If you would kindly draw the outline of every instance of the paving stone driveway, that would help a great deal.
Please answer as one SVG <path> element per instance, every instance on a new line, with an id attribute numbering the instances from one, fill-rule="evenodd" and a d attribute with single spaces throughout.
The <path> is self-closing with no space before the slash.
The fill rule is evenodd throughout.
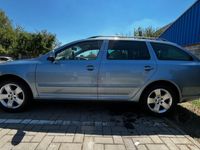
<path id="1" fill-rule="evenodd" d="M 50 102 L 37 102 L 27 112 L 11 114 L 0 111 L 0 149 L 23 149 L 27 150 L 32 149 L 49 149 L 74 150 L 93 150 L 91 149 L 100 150 L 131 150 L 138 149 L 161 150 L 176 149 L 189 150 L 200 149 L 200 145 L 193 139 L 182 131 L 172 123 L 165 118 L 157 118 L 143 113 L 138 109 L 138 105 L 130 103 L 87 102 Z"/>

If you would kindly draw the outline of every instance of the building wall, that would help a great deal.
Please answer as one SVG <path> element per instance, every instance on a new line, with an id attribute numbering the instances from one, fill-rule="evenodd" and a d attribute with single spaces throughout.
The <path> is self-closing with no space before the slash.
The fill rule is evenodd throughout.
<path id="1" fill-rule="evenodd" d="M 180 16 L 177 20 L 173 22 L 167 30 L 165 30 L 163 34 L 159 35 L 161 36 L 159 37 L 167 40 L 178 44 L 182 46 L 184 46 L 196 44 L 200 43 L 200 0 L 197 0 L 191 7 Z"/>

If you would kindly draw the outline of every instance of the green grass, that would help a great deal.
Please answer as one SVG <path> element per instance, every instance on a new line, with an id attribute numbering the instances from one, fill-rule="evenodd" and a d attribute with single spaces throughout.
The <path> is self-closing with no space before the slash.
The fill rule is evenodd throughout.
<path id="1" fill-rule="evenodd" d="M 191 102 L 192 104 L 200 108 L 200 98 L 199 100 L 195 100 Z"/>

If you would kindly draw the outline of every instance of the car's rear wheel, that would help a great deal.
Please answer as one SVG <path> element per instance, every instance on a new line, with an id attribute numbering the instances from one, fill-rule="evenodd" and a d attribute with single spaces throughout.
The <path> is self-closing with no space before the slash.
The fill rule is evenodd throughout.
<path id="1" fill-rule="evenodd" d="M 142 103 L 146 110 L 154 114 L 161 116 L 168 114 L 173 111 L 178 101 L 178 92 L 177 94 L 172 86 L 164 85 L 155 85 L 145 90 L 142 97 Z"/>
<path id="2" fill-rule="evenodd" d="M 29 104 L 32 97 L 30 91 L 27 86 L 23 82 L 19 81 L 11 80 L 7 80 L 9 81 L 5 81 L 1 83 L 0 84 L 0 106 L 4 111 L 11 112 L 16 112 L 23 111 L 26 107 L 27 109 L 28 104 Z"/>

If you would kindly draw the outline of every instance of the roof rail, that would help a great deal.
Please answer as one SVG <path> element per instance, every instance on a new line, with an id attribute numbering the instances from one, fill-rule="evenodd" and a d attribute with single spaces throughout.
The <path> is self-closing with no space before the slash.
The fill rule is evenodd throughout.
<path id="1" fill-rule="evenodd" d="M 107 37 L 110 38 L 108 37 L 113 38 L 126 38 L 139 39 L 145 39 L 154 40 L 167 41 L 166 39 L 157 37 L 151 37 L 137 36 L 121 36 L 117 35 L 115 36 L 93 36 L 88 38 L 88 39 L 99 38 L 103 37 L 102 38 L 104 37 Z"/>

